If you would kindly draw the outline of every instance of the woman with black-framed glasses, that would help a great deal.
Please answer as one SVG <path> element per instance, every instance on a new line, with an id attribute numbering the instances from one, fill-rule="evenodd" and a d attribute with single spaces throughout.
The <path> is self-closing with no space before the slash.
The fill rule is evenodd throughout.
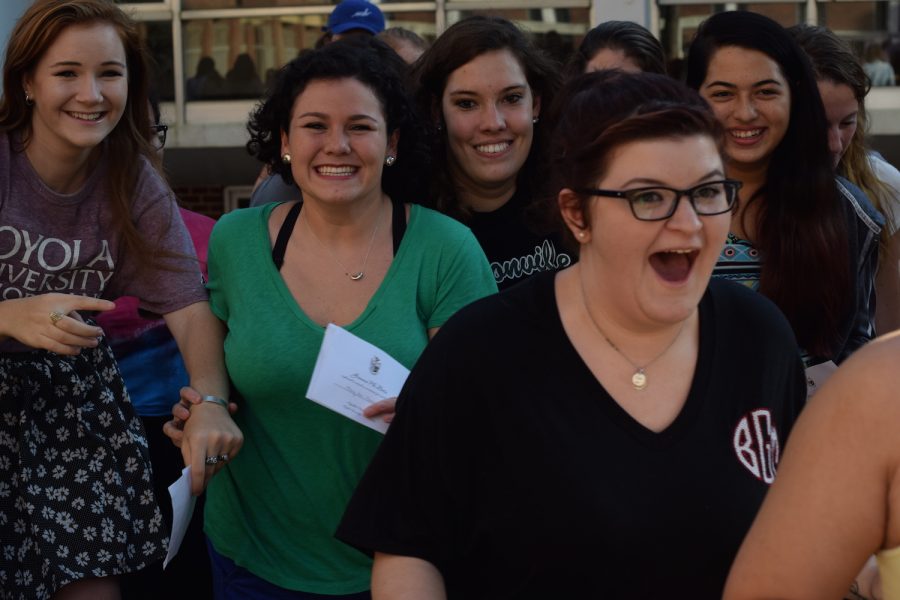
<path id="1" fill-rule="evenodd" d="M 468 306 L 450 320 L 421 356 L 398 400 L 396 418 L 347 509 L 337 537 L 375 554 L 372 587 L 375 598 L 720 598 L 729 566 L 774 476 L 780 451 L 806 396 L 800 354 L 787 322 L 771 302 L 735 283 L 709 280 L 727 234 L 739 184 L 725 179 L 719 148 L 722 131 L 699 95 L 665 76 L 608 71 L 584 76 L 567 85 L 550 117 L 556 124 L 548 169 L 557 221 L 580 255 L 578 263 L 558 273 L 540 273 L 511 289 Z"/>

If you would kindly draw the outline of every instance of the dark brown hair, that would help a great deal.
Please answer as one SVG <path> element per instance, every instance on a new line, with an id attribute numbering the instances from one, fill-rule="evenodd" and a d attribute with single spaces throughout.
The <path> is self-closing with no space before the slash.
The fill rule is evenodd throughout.
<path id="1" fill-rule="evenodd" d="M 339 40 L 315 50 L 306 50 L 279 71 L 275 83 L 264 100 L 252 113 L 248 126 L 250 137 L 247 147 L 249 153 L 267 165 L 271 173 L 278 173 L 287 184 L 295 183 L 290 166 L 281 160 L 281 134 L 288 131 L 294 103 L 310 83 L 319 80 L 355 79 L 369 88 L 380 104 L 385 117 L 388 137 L 399 130 L 397 164 L 382 171 L 381 188 L 392 200 L 400 202 L 422 203 L 426 188 L 429 156 L 423 141 L 423 127 L 404 84 L 404 76 L 407 66 L 391 47 L 373 36 L 361 36 Z"/>
<path id="2" fill-rule="evenodd" d="M 827 139 L 827 121 L 810 61 L 798 44 L 782 26 L 765 16 L 747 11 L 734 11 L 715 14 L 702 23 L 690 47 L 687 62 L 687 84 L 698 90 L 705 79 L 710 61 L 719 48 L 730 46 L 762 52 L 778 65 L 790 89 L 791 106 L 787 131 L 771 156 L 764 185 L 746 203 L 766 198 L 759 211 L 755 244 L 763 259 L 759 290 L 776 303 L 788 319 L 801 346 L 813 355 L 834 357 L 842 336 L 840 328 L 855 303 L 850 268 L 847 218 L 837 190 Z"/>
<path id="3" fill-rule="evenodd" d="M 720 148 L 722 136 L 721 127 L 700 95 L 674 79 L 658 74 L 629 74 L 615 69 L 581 75 L 565 85 L 550 112 L 549 119 L 554 126 L 549 152 L 550 180 L 544 205 L 573 250 L 577 250 L 578 245 L 562 221 L 556 202 L 556 194 L 565 187 L 574 190 L 594 187 L 605 174 L 615 150 L 624 144 L 640 141 L 701 135 L 711 137 Z M 586 223 L 590 222 L 590 196 L 581 195 L 578 201 Z"/>
<path id="4" fill-rule="evenodd" d="M 415 99 L 421 114 L 426 118 L 429 129 L 430 150 L 434 163 L 430 199 L 439 211 L 463 219 L 468 213 L 458 202 L 449 169 L 441 102 L 448 78 L 457 69 L 485 53 L 501 50 L 508 50 L 521 65 L 534 98 L 540 98 L 542 106 L 550 106 L 560 83 L 559 66 L 537 48 L 514 23 L 499 17 L 473 16 L 457 22 L 440 35 L 412 67 L 410 77 L 415 90 Z M 544 169 L 540 168 L 538 156 L 547 136 L 547 128 L 541 120 L 535 127 L 530 151 L 517 177 L 517 188 L 535 189 L 542 182 Z"/>
<path id="5" fill-rule="evenodd" d="M 638 24 L 628 21 L 607 21 L 590 30 L 585 36 L 579 47 L 566 66 L 565 77 L 569 79 L 583 73 L 588 63 L 602 49 L 619 50 L 634 61 L 643 72 L 666 74 L 666 63 L 663 47 L 650 31 Z"/>

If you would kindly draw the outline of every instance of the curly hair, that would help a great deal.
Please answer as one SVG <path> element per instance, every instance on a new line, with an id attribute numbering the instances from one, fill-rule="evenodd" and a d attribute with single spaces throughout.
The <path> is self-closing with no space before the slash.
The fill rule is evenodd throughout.
<path id="1" fill-rule="evenodd" d="M 265 98 L 254 110 L 247 127 L 251 137 L 246 146 L 249 153 L 267 165 L 270 171 L 279 175 L 289 184 L 295 183 L 290 166 L 281 160 L 281 134 L 289 131 L 292 109 L 297 99 L 312 81 L 354 78 L 369 88 L 378 100 L 384 113 L 389 138 L 396 131 L 400 131 L 396 165 L 382 172 L 382 190 L 395 201 L 422 203 L 429 171 L 428 153 L 424 145 L 423 125 L 404 85 L 405 63 L 388 45 L 373 37 L 354 37 L 341 40 L 318 49 L 304 51 L 280 70 L 272 87 Z"/>
<path id="2" fill-rule="evenodd" d="M 788 319 L 801 346 L 817 356 L 833 356 L 836 340 L 840 338 L 840 324 L 851 309 L 854 296 L 849 262 L 848 224 L 836 187 L 827 138 L 827 122 L 810 60 L 783 26 L 765 16 L 747 11 L 732 11 L 715 14 L 701 24 L 689 49 L 687 60 L 687 84 L 698 90 L 706 78 L 709 64 L 718 48 L 732 46 L 761 52 L 777 64 L 789 87 L 791 102 L 788 126 L 783 138 L 770 157 L 765 183 L 746 203 L 766 198 L 759 211 L 755 244 L 764 258 L 759 290 L 776 303 Z M 828 264 L 828 275 L 824 277 L 820 268 Z"/>
<path id="3" fill-rule="evenodd" d="M 508 50 L 521 65 L 534 98 L 539 98 L 543 106 L 551 105 L 560 82 L 558 65 L 537 48 L 514 23 L 499 17 L 472 16 L 459 21 L 443 32 L 413 66 L 410 75 L 418 108 L 427 121 L 430 149 L 434 164 L 430 198 L 436 209 L 462 220 L 468 215 L 467 209 L 460 205 L 449 170 L 446 133 L 443 123 L 441 103 L 448 78 L 457 69 L 485 53 L 501 50 Z M 542 121 L 535 126 L 530 151 L 517 177 L 517 188 L 535 189 L 544 177 L 539 158 L 540 149 L 546 142 L 548 131 Z"/>
<path id="4" fill-rule="evenodd" d="M 638 24 L 628 21 L 607 21 L 590 30 L 583 39 L 579 47 L 567 64 L 565 70 L 565 78 L 570 79 L 582 74 L 590 60 L 602 49 L 620 50 L 637 64 L 643 72 L 666 74 L 665 54 L 662 45 L 650 31 Z"/>
<path id="5" fill-rule="evenodd" d="M 543 205 L 547 218 L 563 235 L 570 249 L 576 252 L 579 246 L 562 220 L 556 201 L 557 192 L 565 188 L 576 190 L 594 187 L 595 183 L 605 175 L 616 149 L 631 142 L 670 138 L 680 138 L 700 135 L 712 138 L 721 152 L 722 128 L 701 96 L 677 80 L 658 74 L 631 74 L 616 70 L 606 70 L 578 76 L 564 86 L 550 110 L 548 119 L 553 128 L 553 134 L 547 155 L 549 162 L 549 178 Z M 579 208 L 585 216 L 585 222 L 590 222 L 590 196 L 580 195 Z"/>

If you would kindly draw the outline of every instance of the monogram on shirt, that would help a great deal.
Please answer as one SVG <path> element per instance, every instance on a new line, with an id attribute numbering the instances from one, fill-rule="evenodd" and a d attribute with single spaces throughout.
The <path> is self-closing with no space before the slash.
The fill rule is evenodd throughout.
<path id="1" fill-rule="evenodd" d="M 756 409 L 741 418 L 735 429 L 733 437 L 733 447 L 739 462 L 757 478 L 768 484 L 774 481 L 780 452 L 779 437 L 771 413 L 768 409 Z"/>

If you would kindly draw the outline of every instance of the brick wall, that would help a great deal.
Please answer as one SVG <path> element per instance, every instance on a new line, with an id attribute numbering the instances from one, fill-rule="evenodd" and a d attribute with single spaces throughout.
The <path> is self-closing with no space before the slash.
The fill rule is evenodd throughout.
<path id="1" fill-rule="evenodd" d="M 181 206 L 187 209 L 210 217 L 217 220 L 223 213 L 223 196 L 224 186 L 189 186 L 187 187 L 175 187 L 173 188 Z"/>

